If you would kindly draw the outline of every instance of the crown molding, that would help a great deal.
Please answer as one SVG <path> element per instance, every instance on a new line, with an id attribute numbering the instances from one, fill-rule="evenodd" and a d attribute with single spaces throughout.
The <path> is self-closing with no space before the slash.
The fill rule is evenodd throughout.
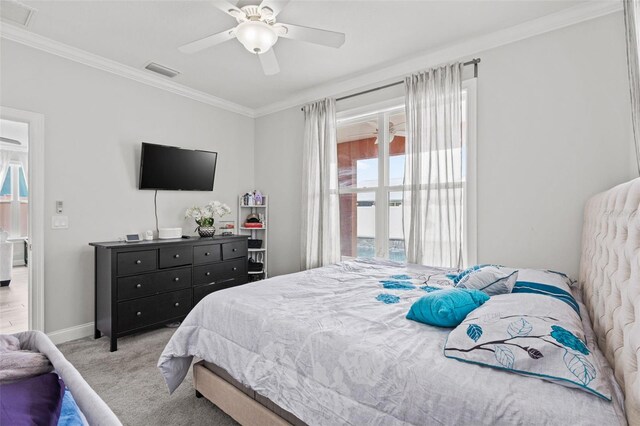
<path id="1" fill-rule="evenodd" d="M 475 55 L 481 52 L 620 11 L 622 10 L 622 0 L 605 0 L 588 2 L 508 28 L 425 52 L 383 68 L 366 73 L 345 78 L 303 90 L 284 100 L 254 109 L 229 101 L 146 72 L 39 35 L 14 25 L 3 23 L 0 27 L 0 37 L 19 43 L 98 69 L 182 96 L 203 103 L 252 118 L 264 116 L 322 98 L 329 96 L 340 96 L 354 91 L 365 90 L 402 77 L 413 72 L 447 62 Z"/>
<path id="2" fill-rule="evenodd" d="M 427 51 L 408 59 L 383 68 L 339 81 L 335 81 L 304 90 L 289 98 L 254 110 L 254 117 L 260 117 L 330 96 L 337 97 L 356 91 L 365 90 L 391 82 L 413 72 L 455 60 L 472 56 L 488 50 L 559 29 L 617 12 L 622 10 L 622 2 L 618 0 L 608 0 L 590 2 L 579 5 L 504 29 L 457 43 L 448 45 L 436 50 Z"/>
<path id="3" fill-rule="evenodd" d="M 3 22 L 0 26 L 0 37 L 52 54 L 101 70 L 188 98 L 200 102 L 232 112 L 254 118 L 255 114 L 253 109 L 232 102 L 163 78 L 144 71 L 65 44 L 26 30 L 17 26 Z"/>

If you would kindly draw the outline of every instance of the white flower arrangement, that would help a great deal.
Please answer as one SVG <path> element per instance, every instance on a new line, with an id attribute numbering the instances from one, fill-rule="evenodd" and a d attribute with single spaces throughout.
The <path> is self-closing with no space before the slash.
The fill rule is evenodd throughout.
<path id="1" fill-rule="evenodd" d="M 200 226 L 213 226 L 214 222 L 214 217 L 222 217 L 231 213 L 231 209 L 227 204 L 216 201 L 212 201 L 204 206 L 194 206 L 187 209 L 185 214 L 185 218 L 192 218 Z"/>

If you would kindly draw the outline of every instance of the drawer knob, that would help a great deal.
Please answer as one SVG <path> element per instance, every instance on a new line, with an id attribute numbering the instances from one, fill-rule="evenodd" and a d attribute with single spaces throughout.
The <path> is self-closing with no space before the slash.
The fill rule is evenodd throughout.
<path id="1" fill-rule="evenodd" d="M 136 314 L 136 316 L 141 316 L 142 314 L 139 310 Z"/>
<path id="2" fill-rule="evenodd" d="M 143 262 L 140 260 L 136 260 L 135 264 L 136 262 L 136 264 L 140 264 Z"/>
<path id="3" fill-rule="evenodd" d="M 180 257 L 180 255 L 179 254 L 175 254 L 174 257 L 175 259 L 176 257 L 176 259 Z"/>
<path id="4" fill-rule="evenodd" d="M 209 276 L 212 274 L 210 272 L 206 272 L 205 275 L 205 276 Z"/>
<path id="5" fill-rule="evenodd" d="M 208 256 L 212 253 L 209 252 L 205 252 L 205 256 Z"/>
<path id="6" fill-rule="evenodd" d="M 237 271 L 237 267 L 233 267 L 233 271 Z"/>
<path id="7" fill-rule="evenodd" d="M 176 307 L 179 307 L 179 302 L 177 302 L 173 305 Z"/>
<path id="8" fill-rule="evenodd" d="M 179 277 L 175 277 L 174 280 L 176 282 L 180 281 L 179 280 Z"/>
<path id="9" fill-rule="evenodd" d="M 142 287 L 142 283 L 141 285 L 140 283 L 136 285 L 136 288 L 141 288 Z"/>
<path id="10" fill-rule="evenodd" d="M 233 248 L 232 251 L 235 252 L 237 251 L 237 248 Z"/>

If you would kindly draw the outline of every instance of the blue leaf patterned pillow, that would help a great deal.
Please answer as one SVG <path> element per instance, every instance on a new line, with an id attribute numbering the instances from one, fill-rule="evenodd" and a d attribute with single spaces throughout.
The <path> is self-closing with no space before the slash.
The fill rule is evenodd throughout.
<path id="1" fill-rule="evenodd" d="M 511 292 L 516 282 L 518 275 L 518 271 L 513 269 L 494 266 L 485 266 L 487 267 L 472 271 L 459 280 L 455 287 L 462 288 L 475 289 L 483 292 L 490 296 L 501 294 L 507 294 Z"/>
<path id="2" fill-rule="evenodd" d="M 539 294 L 555 298 L 565 303 L 569 306 L 580 316 L 579 307 L 571 292 L 572 281 L 564 274 L 557 272 L 543 270 L 525 269 L 519 269 L 517 279 L 512 290 L 513 293 L 518 293 Z"/>
<path id="3" fill-rule="evenodd" d="M 496 266 L 498 265 L 485 264 L 481 264 L 479 265 L 475 265 L 459 272 L 457 273 L 447 274 L 446 277 L 453 281 L 454 285 L 459 283 L 462 278 L 463 278 L 472 272 L 477 271 L 483 268 L 490 266 Z"/>
<path id="4" fill-rule="evenodd" d="M 493 296 L 489 301 L 469 314 L 461 324 L 451 332 L 445 345 L 444 353 L 446 357 L 534 377 L 586 391 L 606 400 L 611 400 L 611 390 L 606 380 L 602 375 L 599 360 L 585 342 L 584 333 L 581 320 L 574 310 L 561 300 L 538 294 L 511 294 Z"/>

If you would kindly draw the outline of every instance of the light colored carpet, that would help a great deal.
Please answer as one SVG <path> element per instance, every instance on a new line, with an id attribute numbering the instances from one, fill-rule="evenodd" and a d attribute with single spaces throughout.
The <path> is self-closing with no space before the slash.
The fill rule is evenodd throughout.
<path id="1" fill-rule="evenodd" d="M 234 426 L 238 424 L 213 404 L 204 398 L 195 398 L 191 372 L 174 394 L 170 396 L 160 372 L 156 366 L 160 355 L 175 329 L 163 328 L 118 339 L 118 351 L 109 353 L 109 341 L 106 337 L 96 340 L 90 337 L 65 343 L 58 346 L 64 355 L 78 370 L 89 384 L 111 408 L 124 425 L 207 425 Z"/>

